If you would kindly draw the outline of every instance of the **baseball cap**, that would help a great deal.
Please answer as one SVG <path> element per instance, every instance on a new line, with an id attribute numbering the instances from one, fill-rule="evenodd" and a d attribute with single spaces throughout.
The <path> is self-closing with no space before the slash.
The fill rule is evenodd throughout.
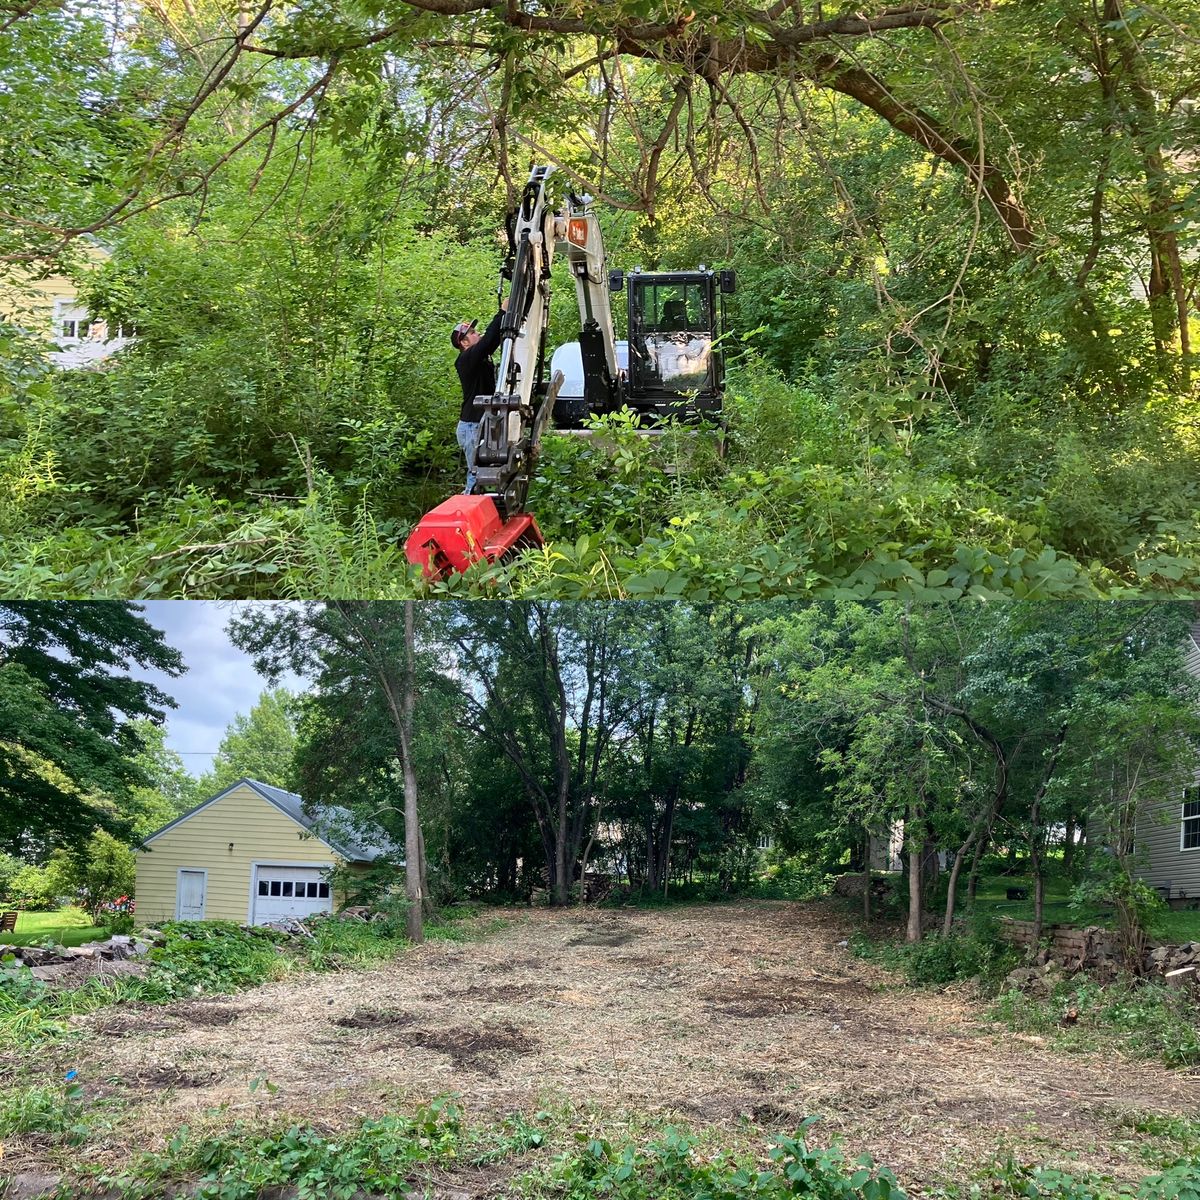
<path id="1" fill-rule="evenodd" d="M 456 325 L 452 331 L 451 336 L 451 342 L 455 350 L 459 348 L 461 339 L 465 334 L 475 329 L 477 322 L 477 318 L 469 321 L 463 321 Z"/>

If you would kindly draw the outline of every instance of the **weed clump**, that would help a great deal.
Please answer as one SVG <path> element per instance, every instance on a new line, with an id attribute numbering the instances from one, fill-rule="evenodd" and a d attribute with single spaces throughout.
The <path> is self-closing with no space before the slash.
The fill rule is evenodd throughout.
<path id="1" fill-rule="evenodd" d="M 1046 998 L 1035 998 L 1015 989 L 1004 991 L 995 1002 L 992 1014 L 1011 1029 L 1051 1035 L 1062 1049 L 1090 1051 L 1104 1044 L 1115 1045 L 1136 1058 L 1160 1060 L 1172 1067 L 1200 1064 L 1200 1017 L 1194 999 L 1182 990 L 1152 981 L 1127 979 L 1104 985 L 1085 978 L 1061 981 Z"/>

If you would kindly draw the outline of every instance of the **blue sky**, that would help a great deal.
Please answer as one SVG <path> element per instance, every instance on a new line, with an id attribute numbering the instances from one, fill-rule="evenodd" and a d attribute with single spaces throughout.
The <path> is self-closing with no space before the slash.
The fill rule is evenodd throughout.
<path id="1" fill-rule="evenodd" d="M 267 684 L 255 671 L 250 659 L 230 641 L 225 629 L 236 610 L 253 602 L 184 601 L 143 601 L 143 618 L 164 632 L 167 642 L 182 653 L 187 671 L 176 679 L 155 671 L 130 670 L 131 675 L 152 681 L 176 700 L 178 707 L 167 712 L 167 746 L 180 753 L 189 772 L 200 776 L 210 765 L 226 728 L 238 713 L 247 713 Z M 280 682 L 294 691 L 307 690 L 304 681 L 291 675 Z"/>

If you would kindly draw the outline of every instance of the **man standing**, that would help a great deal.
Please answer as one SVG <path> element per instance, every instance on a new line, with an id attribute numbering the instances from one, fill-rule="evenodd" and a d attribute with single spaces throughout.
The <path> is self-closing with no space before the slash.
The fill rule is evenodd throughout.
<path id="1" fill-rule="evenodd" d="M 476 480 L 474 456 L 481 415 L 473 404 L 478 395 L 492 395 L 495 391 L 495 369 L 490 357 L 499 344 L 502 317 L 507 308 L 508 300 L 504 297 L 499 310 L 482 335 L 476 331 L 477 320 L 459 322 L 451 332 L 451 341 L 458 354 L 455 365 L 463 389 L 463 400 L 456 432 L 456 438 L 465 455 L 467 470 L 465 493 L 470 494 L 473 490 Z"/>

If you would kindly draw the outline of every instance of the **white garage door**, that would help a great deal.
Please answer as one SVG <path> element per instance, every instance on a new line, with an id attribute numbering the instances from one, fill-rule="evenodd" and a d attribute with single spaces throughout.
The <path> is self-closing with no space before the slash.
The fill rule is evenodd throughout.
<path id="1" fill-rule="evenodd" d="M 332 911 L 331 890 L 323 869 L 310 867 L 257 866 L 252 884 L 253 896 L 253 924 L 261 924 L 287 917 L 303 918 L 313 914 Z"/>

